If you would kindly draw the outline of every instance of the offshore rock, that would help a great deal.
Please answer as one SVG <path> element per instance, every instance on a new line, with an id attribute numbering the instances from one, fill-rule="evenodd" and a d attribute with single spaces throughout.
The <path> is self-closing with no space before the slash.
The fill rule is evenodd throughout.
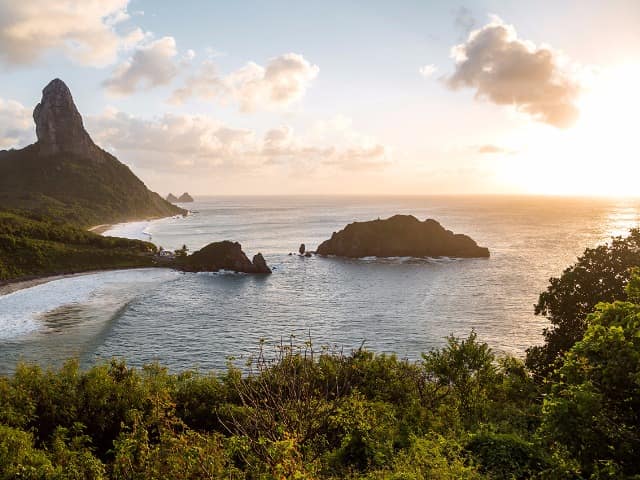
<path id="1" fill-rule="evenodd" d="M 271 269 L 268 266 L 264 258 L 260 252 L 253 257 L 252 263 L 255 269 L 255 273 L 272 273 Z"/>
<path id="2" fill-rule="evenodd" d="M 224 241 L 207 244 L 207 246 L 183 259 L 177 260 L 176 268 L 191 272 L 215 272 L 221 270 L 227 270 L 244 273 L 271 273 L 271 269 L 267 265 L 261 254 L 257 254 L 251 262 L 242 250 L 241 246 L 238 242 Z"/>
<path id="3" fill-rule="evenodd" d="M 396 215 L 387 219 L 364 222 L 354 222 L 338 232 L 334 232 L 331 238 L 323 242 L 318 248 L 316 253 L 320 255 L 333 255 L 354 258 L 358 258 L 371 256 L 378 257 L 399 257 L 403 256 L 422 257 L 443 257 L 473 258 L 490 257 L 488 248 L 478 246 L 476 242 L 468 236 L 454 233 L 444 228 L 436 221 L 432 219 L 428 219 L 423 222 L 410 215 Z"/>
<path id="4" fill-rule="evenodd" d="M 33 116 L 36 126 L 37 143 L 40 155 L 53 155 L 59 153 L 71 153 L 84 156 L 90 156 L 98 153 L 98 149 L 86 131 L 84 127 L 82 118 L 76 107 L 69 89 L 61 79 L 54 79 L 43 89 L 41 102 L 34 109 Z"/>
<path id="5" fill-rule="evenodd" d="M 184 192 L 177 200 L 177 202 L 181 203 L 185 203 L 194 202 L 194 199 L 186 192 Z"/>
<path id="6" fill-rule="evenodd" d="M 178 202 L 178 198 L 174 195 L 171 193 L 169 193 L 166 198 L 167 201 L 173 203 L 174 203 Z"/>

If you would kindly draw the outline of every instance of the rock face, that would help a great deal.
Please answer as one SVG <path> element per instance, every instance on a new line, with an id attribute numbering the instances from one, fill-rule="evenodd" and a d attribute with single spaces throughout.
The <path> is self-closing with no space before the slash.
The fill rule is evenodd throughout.
<path id="1" fill-rule="evenodd" d="M 353 258 L 372 256 L 381 257 L 411 256 L 416 257 L 439 257 L 443 256 L 465 258 L 489 257 L 489 250 L 483 247 L 479 247 L 475 241 L 466 235 L 456 234 L 444 228 L 436 221 L 432 219 L 428 219 L 423 222 L 410 215 L 396 215 L 387 219 L 364 222 L 354 222 L 338 232 L 334 232 L 331 238 L 323 242 L 317 249 L 317 254 L 324 255 L 334 255 Z"/>
<path id="2" fill-rule="evenodd" d="M 166 198 L 166 201 L 173 203 L 174 203 L 178 202 L 178 198 L 171 193 L 169 193 Z"/>
<path id="3" fill-rule="evenodd" d="M 253 257 L 252 263 L 255 269 L 256 269 L 256 273 L 272 273 L 271 269 L 268 266 L 264 258 L 260 252 Z"/>
<path id="4" fill-rule="evenodd" d="M 98 149 L 84 128 L 83 120 L 74 103 L 70 90 L 62 80 L 54 79 L 42 90 L 42 100 L 34 109 L 33 116 L 36 126 L 37 143 L 40 155 L 51 155 L 59 153 L 70 153 L 87 156 L 96 154 Z"/>
<path id="5" fill-rule="evenodd" d="M 185 203 L 194 202 L 194 199 L 186 192 L 185 192 L 176 200 L 180 203 Z"/>
<path id="6" fill-rule="evenodd" d="M 195 272 L 202 271 L 215 272 L 221 270 L 228 270 L 245 273 L 263 273 L 267 274 L 272 273 L 263 257 L 260 253 L 254 256 L 253 262 L 248 259 L 238 242 L 224 241 L 212 243 L 197 251 L 187 257 L 178 264 L 178 268 L 187 271 Z"/>

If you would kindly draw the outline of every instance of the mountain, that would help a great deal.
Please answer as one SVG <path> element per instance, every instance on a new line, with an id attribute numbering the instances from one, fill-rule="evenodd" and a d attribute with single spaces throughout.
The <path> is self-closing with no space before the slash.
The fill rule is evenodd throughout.
<path id="1" fill-rule="evenodd" d="M 34 109 L 33 116 L 36 126 L 37 142 L 19 150 L 0 151 L 0 204 L 2 208 L 26 211 L 41 216 L 84 226 L 182 214 L 186 211 L 168 202 L 152 191 L 124 164 L 94 143 L 84 127 L 82 118 L 76 107 L 69 89 L 61 79 L 54 79 L 43 89 L 41 102 Z"/>
<path id="2" fill-rule="evenodd" d="M 178 198 L 178 202 L 181 203 L 187 203 L 194 202 L 194 199 L 186 192 L 185 192 Z"/>

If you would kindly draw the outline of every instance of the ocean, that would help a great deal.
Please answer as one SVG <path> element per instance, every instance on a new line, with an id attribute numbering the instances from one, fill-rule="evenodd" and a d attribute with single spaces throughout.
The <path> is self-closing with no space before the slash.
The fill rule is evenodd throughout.
<path id="1" fill-rule="evenodd" d="M 272 346 L 281 341 L 299 343 L 311 340 L 317 348 L 327 347 L 347 351 L 362 346 L 377 352 L 394 353 L 403 358 L 418 359 L 421 353 L 443 345 L 448 334 L 467 336 L 472 329 L 497 352 L 522 357 L 527 347 L 541 342 L 546 320 L 533 314 L 533 306 L 551 276 L 557 276 L 586 249 L 605 242 L 613 235 L 622 235 L 640 223 L 640 200 L 507 196 L 330 197 L 202 197 L 185 206 L 195 212 L 187 217 L 115 225 L 107 234 L 146 239 L 171 250 L 186 244 L 191 251 L 217 240 L 238 240 L 249 257 L 260 251 L 274 271 L 269 277 L 229 273 L 181 273 L 165 269 L 142 269 L 104 272 L 58 280 L 0 297 L 0 372 L 11 372 L 19 360 L 34 361 L 46 366 L 59 366 L 66 358 L 77 357 L 84 366 L 116 356 L 135 366 L 157 361 L 173 369 L 224 370 L 228 361 L 243 362 L 257 351 L 261 340 Z M 455 233 L 465 233 L 490 250 L 490 259 L 363 258 L 358 260 L 297 256 L 298 246 L 303 242 L 310 250 L 350 222 L 389 217 L 394 214 L 412 214 L 420 219 L 433 218 Z"/>

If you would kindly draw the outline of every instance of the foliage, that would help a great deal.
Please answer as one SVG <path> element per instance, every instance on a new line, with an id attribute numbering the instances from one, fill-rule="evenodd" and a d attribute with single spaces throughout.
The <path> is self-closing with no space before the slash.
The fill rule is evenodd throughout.
<path id="1" fill-rule="evenodd" d="M 553 326 L 543 331 L 545 342 L 543 346 L 534 346 L 528 349 L 526 362 L 528 367 L 539 377 L 546 377 L 560 364 L 563 353 L 570 349 L 583 335 L 587 325 L 586 318 L 599 302 L 609 302 L 626 299 L 625 286 L 631 276 L 631 269 L 640 265 L 640 230 L 634 228 L 627 237 L 615 237 L 609 244 L 587 249 L 575 264 L 565 269 L 560 278 L 550 278 L 547 290 L 541 294 L 535 308 L 535 313 L 547 317 Z"/>
<path id="2" fill-rule="evenodd" d="M 417 478 L 485 478 L 476 466 L 474 454 L 465 447 L 468 435 L 503 408 L 510 412 L 516 425 L 527 425 L 527 421 L 515 418 L 523 412 L 518 376 L 508 371 L 473 334 L 466 340 L 449 339 L 448 345 L 422 362 L 411 362 L 359 349 L 347 355 L 325 349 L 316 352 L 311 343 L 280 345 L 272 355 L 262 351 L 241 370 L 231 366 L 223 375 L 203 374 L 193 371 L 171 374 L 157 364 L 135 369 L 117 360 L 82 371 L 74 360 L 57 370 L 45 370 L 33 365 L 19 365 L 12 377 L 0 377 L 0 421 L 8 441 L 19 444 L 9 456 L 0 457 L 0 471 L 18 466 L 33 468 L 40 478 L 302 478 Z M 492 402 L 490 392 L 494 392 L 502 408 Z M 477 406 L 478 401 L 488 401 L 487 408 Z"/>
<path id="3" fill-rule="evenodd" d="M 95 158 L 79 157 L 68 153 L 45 156 L 38 155 L 38 145 L 32 145 L 20 150 L 0 151 L 0 204 L 5 208 L 17 209 L 83 227 L 106 223 L 113 223 L 138 219 L 184 214 L 184 210 L 167 202 L 157 194 L 148 190 L 144 184 L 134 175 L 128 167 L 106 152 L 96 153 Z"/>
<path id="4" fill-rule="evenodd" d="M 475 434 L 466 446 L 480 466 L 480 471 L 487 473 L 494 479 L 515 479 L 529 479 L 547 469 L 548 463 L 545 453 L 540 447 L 529 442 L 514 434 L 497 434 L 486 432 Z"/>
<path id="5" fill-rule="evenodd" d="M 547 441 L 563 445 L 579 461 L 583 472 L 596 478 L 614 478 L 638 473 L 638 453 L 640 449 L 640 305 L 624 302 L 616 302 L 612 304 L 600 304 L 594 313 L 588 317 L 588 327 L 583 339 L 572 347 L 558 371 L 559 381 L 552 386 L 551 393 L 544 401 L 541 431 Z"/>
<path id="6" fill-rule="evenodd" d="M 33 215 L 0 211 L 0 281 L 28 276 L 57 274 L 109 268 L 121 268 L 151 266 L 156 248 L 152 243 L 113 237 L 104 237 L 65 223 L 58 223 L 51 220 L 42 220 Z"/>
<path id="7" fill-rule="evenodd" d="M 432 351 L 423 355 L 424 368 L 433 391 L 432 396 L 435 401 L 447 400 L 451 402 L 456 402 L 466 427 L 486 420 L 486 409 L 498 376 L 495 364 L 495 358 L 487 344 L 477 342 L 477 333 L 472 332 L 468 339 L 460 340 L 452 336 L 447 338 L 448 348 Z"/>

